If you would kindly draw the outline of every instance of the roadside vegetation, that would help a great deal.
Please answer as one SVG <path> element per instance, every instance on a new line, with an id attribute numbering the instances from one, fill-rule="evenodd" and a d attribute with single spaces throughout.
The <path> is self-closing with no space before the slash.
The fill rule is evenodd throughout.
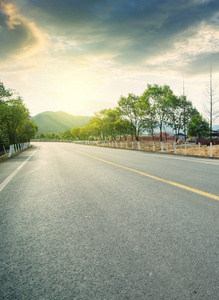
<path id="1" fill-rule="evenodd" d="M 179 136 L 183 134 L 185 138 L 193 135 L 199 139 L 209 136 L 209 124 L 192 104 L 184 95 L 178 96 L 175 95 L 168 85 L 160 86 L 156 84 L 152 85 L 148 84 L 146 89 L 141 96 L 129 93 L 127 97 L 121 96 L 116 107 L 112 109 L 105 109 L 94 113 L 94 115 L 85 126 L 79 127 L 74 127 L 58 134 L 42 133 L 36 136 L 37 139 L 54 139 L 77 140 L 96 140 L 103 141 L 120 139 L 121 140 L 131 136 L 133 140 L 139 141 L 139 137 L 143 132 L 147 132 L 154 140 L 155 133 L 158 129 L 160 133 L 160 141 L 163 140 L 162 132 L 166 132 L 166 126 L 171 127 L 174 132 L 175 140 L 179 140 Z"/>
<path id="2" fill-rule="evenodd" d="M 37 132 L 38 128 L 30 118 L 29 110 L 26 107 L 21 96 L 14 91 L 10 89 L 6 89 L 2 82 L 0 82 L 0 144 L 7 148 L 10 145 L 15 144 L 29 142 L 31 138 L 33 138 Z"/>

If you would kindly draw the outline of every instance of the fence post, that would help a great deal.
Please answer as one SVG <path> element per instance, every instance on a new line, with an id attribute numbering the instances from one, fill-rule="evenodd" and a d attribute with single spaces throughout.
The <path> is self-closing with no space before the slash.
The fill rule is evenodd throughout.
<path id="1" fill-rule="evenodd" d="M 163 142 L 161 142 L 161 152 L 163 152 Z"/>
<path id="2" fill-rule="evenodd" d="M 137 144 L 138 142 L 138 150 L 141 150 L 140 146 L 140 142 L 138 140 Z"/>
<path id="3" fill-rule="evenodd" d="M 210 157 L 213 157 L 213 153 L 212 142 L 210 142 Z"/>
<path id="4" fill-rule="evenodd" d="M 12 145 L 10 145 L 8 157 L 11 157 L 12 153 Z"/>

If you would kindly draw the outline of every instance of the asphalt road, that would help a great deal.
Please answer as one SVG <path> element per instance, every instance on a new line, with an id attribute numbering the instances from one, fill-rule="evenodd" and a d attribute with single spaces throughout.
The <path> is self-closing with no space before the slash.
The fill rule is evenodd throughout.
<path id="1" fill-rule="evenodd" d="M 219 299 L 218 241 L 219 221 L 219 160 L 201 159 L 157 154 L 72 144 L 52 143 L 35 143 L 32 148 L 0 164 L 0 299 L 33 299 L 40 300 L 49 299 L 53 300 L 72 299 L 169 299 Z"/>

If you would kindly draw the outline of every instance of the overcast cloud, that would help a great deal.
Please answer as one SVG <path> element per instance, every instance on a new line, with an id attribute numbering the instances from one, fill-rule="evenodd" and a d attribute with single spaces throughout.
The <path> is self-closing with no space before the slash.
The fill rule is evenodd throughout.
<path id="1" fill-rule="evenodd" d="M 72 93 L 65 94 L 65 99 L 72 96 L 80 97 L 82 82 L 90 81 L 87 87 L 90 91 L 90 102 L 104 96 L 93 92 L 97 87 L 105 93 L 106 85 L 112 92 L 112 97 L 117 96 L 118 101 L 118 87 L 113 93 L 111 85 L 115 78 L 121 80 L 120 85 L 125 86 L 125 80 L 129 80 L 129 86 L 141 73 L 145 80 L 147 76 L 175 76 L 176 80 L 183 76 L 191 80 L 198 76 L 206 76 L 209 72 L 209 62 L 212 61 L 214 72 L 219 73 L 218 57 L 219 53 L 219 0 L 213 0 L 128 0 L 34 0 L 0 0 L 0 65 L 3 76 L 0 80 L 9 82 L 14 82 L 13 74 L 20 74 L 21 91 L 25 90 L 24 81 L 21 77 L 27 74 L 25 85 L 29 92 L 33 86 L 32 80 L 43 71 L 43 66 L 49 71 L 55 73 L 59 71 L 58 77 L 59 83 L 67 74 L 78 81 L 76 94 Z M 51 88 L 52 78 L 48 75 L 47 80 L 48 88 Z M 70 90 L 70 84 L 66 83 L 65 89 Z M 133 88 L 134 91 L 141 89 L 139 85 Z M 128 91 L 126 86 L 120 92 Z M 87 96 L 81 98 L 82 103 Z M 111 102 L 108 98 L 106 105 Z M 51 94 L 48 98 L 52 101 Z"/>

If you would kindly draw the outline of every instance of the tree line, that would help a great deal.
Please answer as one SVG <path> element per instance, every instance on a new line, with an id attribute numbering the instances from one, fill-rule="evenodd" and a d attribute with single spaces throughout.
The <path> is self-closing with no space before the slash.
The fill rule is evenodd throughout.
<path id="1" fill-rule="evenodd" d="M 94 115 L 86 125 L 82 127 L 75 127 L 60 133 L 58 135 L 50 134 L 41 134 L 36 138 L 59 138 L 71 140 L 75 139 L 80 140 L 94 139 L 105 140 L 113 139 L 130 136 L 138 141 L 140 133 L 146 132 L 154 138 L 156 129 L 159 129 L 160 135 L 160 141 L 162 141 L 162 133 L 166 126 L 170 126 L 174 132 L 177 141 L 180 133 L 183 133 L 185 137 L 187 136 L 195 136 L 199 139 L 209 135 L 209 124 L 201 115 L 185 95 L 176 96 L 168 85 L 160 86 L 156 84 L 152 85 L 148 84 L 146 89 L 141 96 L 129 93 L 127 97 L 121 96 L 118 102 L 118 106 L 113 109 L 104 109 L 98 112 L 94 113 Z"/>
<path id="2" fill-rule="evenodd" d="M 10 89 L 6 89 L 3 83 L 0 81 L 0 144 L 3 144 L 7 146 L 13 144 L 28 142 L 32 138 L 33 138 L 38 130 L 38 127 L 34 123 L 34 122 L 30 120 L 30 115 L 29 111 L 26 107 L 21 96 L 14 91 Z"/>

